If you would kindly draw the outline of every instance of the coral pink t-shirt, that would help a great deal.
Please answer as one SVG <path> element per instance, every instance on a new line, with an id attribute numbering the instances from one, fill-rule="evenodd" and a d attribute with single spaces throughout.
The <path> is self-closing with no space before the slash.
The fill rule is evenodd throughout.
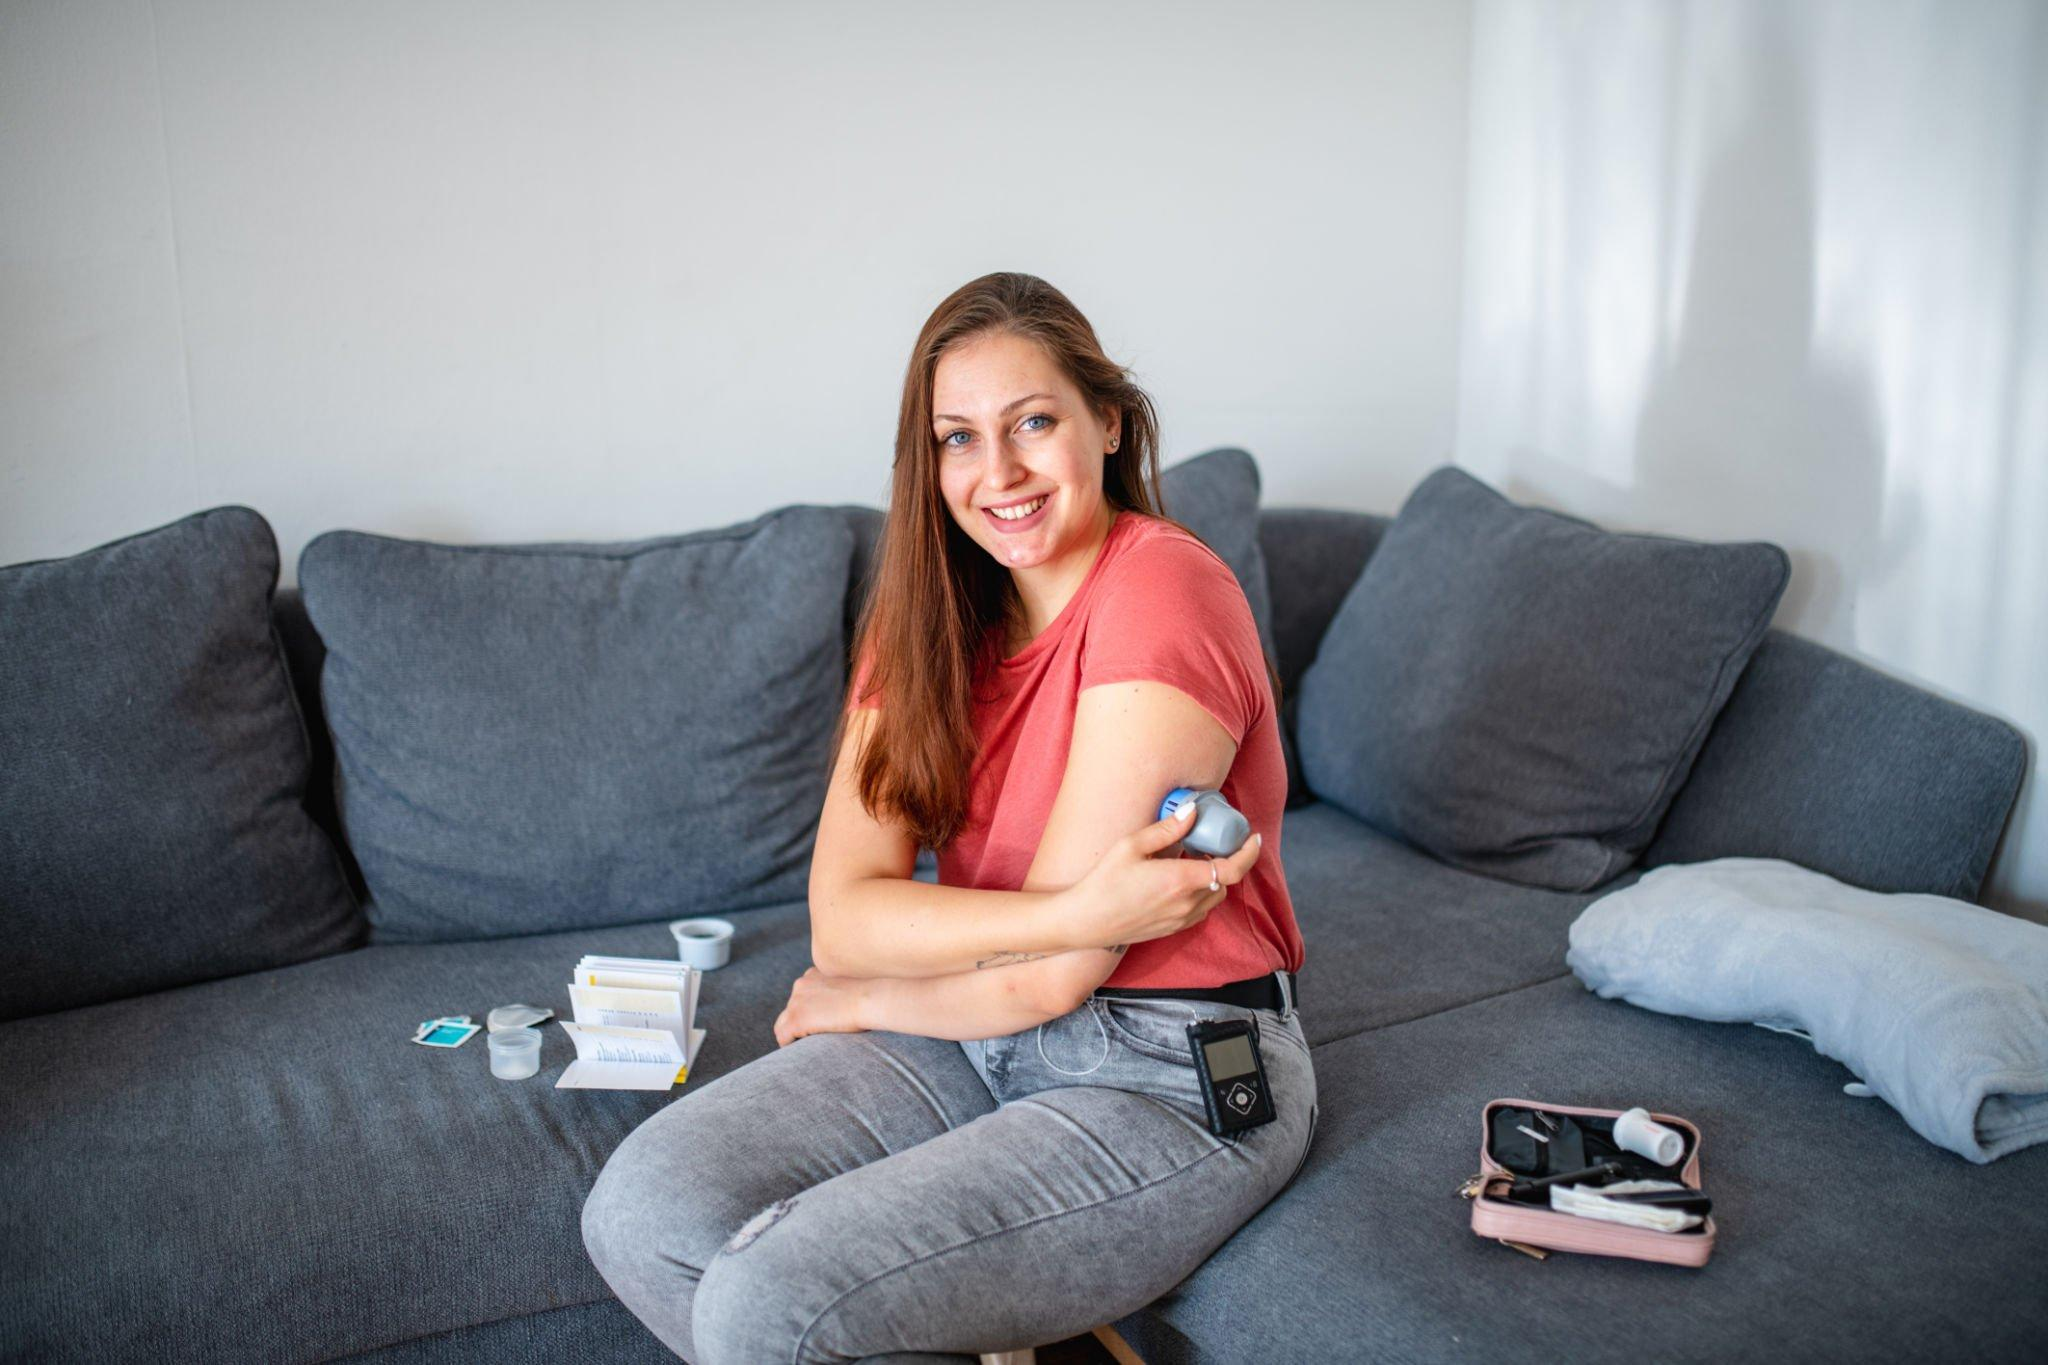
<path id="1" fill-rule="evenodd" d="M 980 747 L 972 766 L 969 818 L 951 846 L 938 854 L 940 883 L 981 889 L 1020 890 L 1035 854 L 1066 766 L 1079 692 L 1094 685 L 1139 680 L 1160 681 L 1186 692 L 1214 717 L 1240 747 L 1219 791 L 1265 840 L 1252 870 L 1201 923 L 1172 935 L 1132 944 L 1104 984 L 1122 987 L 1207 987 L 1301 966 L 1305 954 L 1284 877 L 1281 844 L 1286 775 L 1278 718 L 1258 633 L 1247 599 L 1230 568 L 1203 543 L 1164 520 L 1120 509 L 1085 580 L 1053 622 L 1014 657 L 993 661 L 993 675 L 978 682 L 973 720 Z M 868 670 L 863 658 L 852 696 Z"/>

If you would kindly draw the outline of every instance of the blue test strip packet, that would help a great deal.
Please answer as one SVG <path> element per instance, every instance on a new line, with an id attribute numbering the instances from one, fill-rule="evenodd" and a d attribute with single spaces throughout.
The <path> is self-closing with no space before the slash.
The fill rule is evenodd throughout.
<path id="1" fill-rule="evenodd" d="M 464 1024 L 436 1021 L 423 1033 L 415 1036 L 413 1040 L 426 1046 L 448 1048 L 458 1047 L 476 1033 L 480 1031 L 482 1026 L 472 1023 Z"/>

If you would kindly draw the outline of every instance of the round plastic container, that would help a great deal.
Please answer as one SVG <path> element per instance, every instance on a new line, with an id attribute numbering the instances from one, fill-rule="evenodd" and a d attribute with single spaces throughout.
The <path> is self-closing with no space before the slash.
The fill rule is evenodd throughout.
<path id="1" fill-rule="evenodd" d="M 730 959 L 734 927 L 728 920 L 714 918 L 694 918 L 670 922 L 669 928 L 677 943 L 680 961 L 700 970 L 714 970 L 727 964 Z"/>
<path id="2" fill-rule="evenodd" d="M 491 1072 L 497 1078 L 511 1080 L 527 1079 L 537 1073 L 540 1064 L 541 1036 L 537 1030 L 530 1028 L 512 1028 L 488 1034 Z"/>

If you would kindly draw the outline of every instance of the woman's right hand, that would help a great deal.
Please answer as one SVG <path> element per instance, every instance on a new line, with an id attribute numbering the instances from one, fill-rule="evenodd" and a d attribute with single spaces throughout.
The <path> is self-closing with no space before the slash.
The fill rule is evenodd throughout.
<path id="1" fill-rule="evenodd" d="M 1076 922 L 1077 946 L 1106 948 L 1168 936 L 1201 922 L 1248 872 L 1261 854 L 1262 838 L 1255 834 L 1230 858 L 1181 858 L 1177 850 L 1163 857 L 1192 828 L 1195 803 L 1186 802 L 1179 813 L 1143 827 L 1111 844 L 1088 874 L 1066 891 Z M 1212 871 L 1220 889 L 1209 891 Z"/>

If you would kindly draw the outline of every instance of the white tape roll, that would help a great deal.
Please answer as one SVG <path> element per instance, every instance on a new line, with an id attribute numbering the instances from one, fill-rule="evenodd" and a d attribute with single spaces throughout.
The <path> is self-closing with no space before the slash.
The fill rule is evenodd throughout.
<path id="1" fill-rule="evenodd" d="M 1670 1166 L 1678 1161 L 1684 1150 L 1684 1138 L 1677 1130 L 1653 1120 L 1645 1109 L 1636 1106 L 1615 1118 L 1613 1129 L 1614 1142 L 1625 1150 L 1637 1153 L 1661 1165 Z"/>
<path id="2" fill-rule="evenodd" d="M 734 928 L 730 922 L 715 918 L 695 918 L 671 922 L 669 928 L 677 943 L 679 959 L 684 963 L 700 970 L 713 970 L 729 962 Z"/>

